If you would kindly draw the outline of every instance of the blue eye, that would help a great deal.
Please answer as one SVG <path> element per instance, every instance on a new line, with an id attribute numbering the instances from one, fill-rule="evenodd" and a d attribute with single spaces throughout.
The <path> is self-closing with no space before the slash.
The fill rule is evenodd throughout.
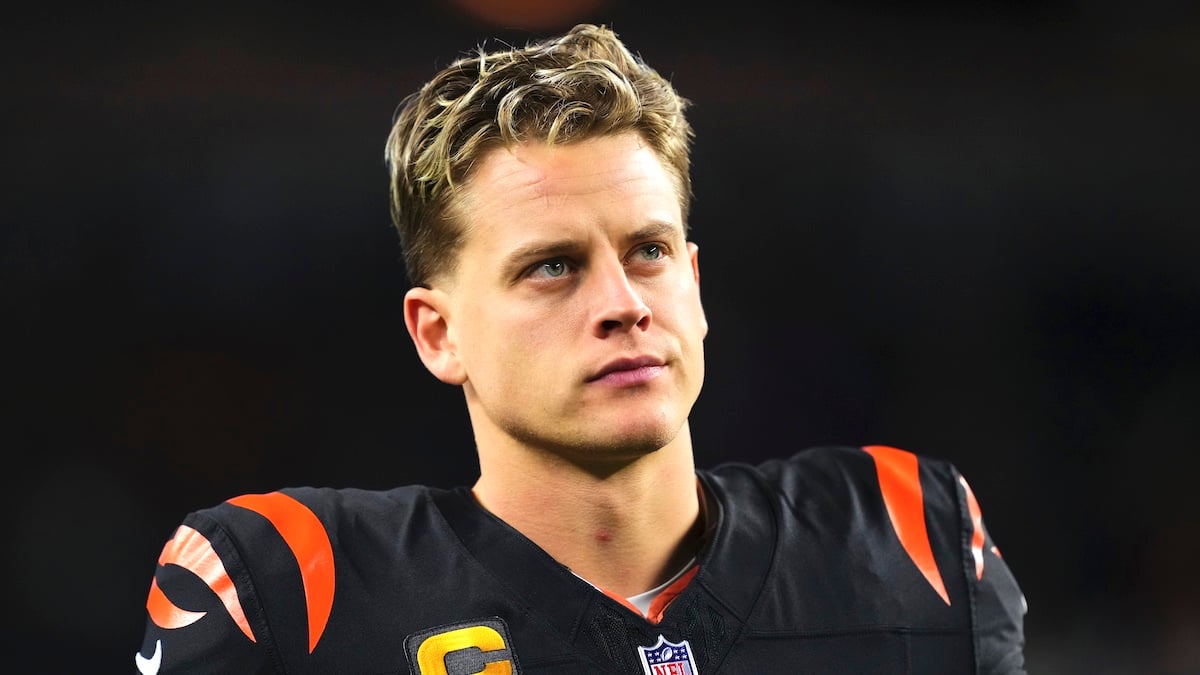
<path id="1" fill-rule="evenodd" d="M 563 276 L 568 270 L 567 264 L 562 260 L 553 260 L 541 263 L 536 266 L 535 271 L 548 277 L 555 278 Z"/>
<path id="2" fill-rule="evenodd" d="M 665 253 L 661 245 L 657 244 L 648 244 L 639 248 L 639 254 L 646 260 L 656 260 L 665 256 Z"/>

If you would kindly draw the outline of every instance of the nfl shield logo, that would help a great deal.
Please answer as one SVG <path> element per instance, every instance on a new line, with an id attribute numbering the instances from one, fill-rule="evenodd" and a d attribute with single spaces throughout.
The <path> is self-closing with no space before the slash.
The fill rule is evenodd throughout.
<path id="1" fill-rule="evenodd" d="M 645 675 L 698 675 L 688 641 L 684 640 L 679 643 L 668 642 L 661 634 L 657 643 L 652 647 L 638 647 L 639 654 L 644 670 Z"/>

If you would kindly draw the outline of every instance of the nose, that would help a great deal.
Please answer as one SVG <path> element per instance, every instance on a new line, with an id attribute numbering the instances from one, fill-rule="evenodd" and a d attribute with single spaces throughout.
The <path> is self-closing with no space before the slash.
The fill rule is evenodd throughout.
<path id="1" fill-rule="evenodd" d="M 651 310 L 643 300 L 641 292 L 630 280 L 623 265 L 620 260 L 614 260 L 594 267 L 591 279 L 591 291 L 596 315 L 593 323 L 597 337 L 606 337 L 616 332 L 638 329 L 643 330 L 648 329 L 651 319 Z"/>

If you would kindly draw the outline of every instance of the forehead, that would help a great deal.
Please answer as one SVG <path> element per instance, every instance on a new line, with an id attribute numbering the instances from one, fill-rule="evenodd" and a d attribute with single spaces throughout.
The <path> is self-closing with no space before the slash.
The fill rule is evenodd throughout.
<path id="1" fill-rule="evenodd" d="M 674 177 L 651 147 L 634 131 L 562 144 L 551 145 L 543 142 L 527 142 L 508 147 L 495 147 L 483 155 L 472 176 L 466 183 L 465 196 L 477 207 L 483 205 L 489 197 L 510 201 L 582 194 L 599 190 L 620 192 L 648 187 L 658 188 L 657 182 L 666 179 L 678 196 Z"/>
<path id="2" fill-rule="evenodd" d="M 615 226 L 623 223 L 634 229 L 644 226 L 647 220 L 677 224 L 683 230 L 679 181 L 654 151 L 633 132 L 552 146 L 540 142 L 524 143 L 508 148 L 495 148 L 486 153 L 461 191 L 458 212 L 468 242 L 522 232 L 546 235 L 585 226 Z"/>

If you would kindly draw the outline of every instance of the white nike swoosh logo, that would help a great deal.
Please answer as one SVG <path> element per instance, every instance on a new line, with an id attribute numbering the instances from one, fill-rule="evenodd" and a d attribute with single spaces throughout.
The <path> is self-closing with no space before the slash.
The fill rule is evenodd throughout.
<path id="1" fill-rule="evenodd" d="M 161 640 L 157 640 L 155 646 L 155 650 L 153 656 L 149 658 L 144 657 L 140 652 L 135 654 L 135 663 L 139 672 L 143 675 L 157 675 L 160 667 L 162 654 L 161 644 Z"/>

